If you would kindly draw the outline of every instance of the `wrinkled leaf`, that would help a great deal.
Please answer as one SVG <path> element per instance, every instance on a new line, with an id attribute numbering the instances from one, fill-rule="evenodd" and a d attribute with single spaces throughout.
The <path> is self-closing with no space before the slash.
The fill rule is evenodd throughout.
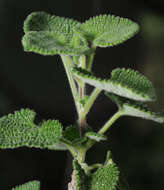
<path id="1" fill-rule="evenodd" d="M 92 18 L 91 18 L 78 27 L 77 27 L 76 31 L 79 33 L 83 34 L 88 40 L 92 42 L 94 46 L 105 47 L 117 45 L 127 40 L 136 34 L 139 29 L 139 25 L 129 19 L 116 16 L 112 15 L 99 15 L 101 16 L 96 16 Z"/>
<path id="2" fill-rule="evenodd" d="M 103 90 L 125 97 L 136 100 L 143 101 L 154 101 L 156 98 L 155 92 L 153 87 L 151 83 L 147 78 L 136 71 L 135 71 L 131 69 L 122 69 L 118 68 L 113 70 L 111 74 L 111 78 L 109 79 L 102 79 L 95 76 L 95 75 L 88 71 L 81 68 L 73 68 L 72 72 L 75 76 L 79 78 L 84 82 Z"/>
<path id="3" fill-rule="evenodd" d="M 72 19 L 60 17 L 58 16 L 53 16 L 44 12 L 34 12 L 27 17 L 24 23 L 24 30 L 25 34 L 22 40 L 23 45 L 25 51 L 29 51 L 37 53 L 44 55 L 53 55 L 57 54 L 72 55 L 78 55 L 86 53 L 88 50 L 88 44 L 86 40 L 80 35 L 76 33 L 74 33 L 74 27 L 80 24 L 80 23 Z"/>
<path id="4" fill-rule="evenodd" d="M 35 112 L 31 110 L 27 109 L 22 109 L 19 111 L 15 111 L 14 114 L 9 114 L 0 118 L 0 148 L 15 148 L 25 146 L 30 147 L 45 148 L 49 148 L 47 147 L 53 145 L 56 143 L 58 143 L 62 135 L 62 127 L 60 123 L 56 120 L 51 120 L 45 121 L 38 126 L 34 123 L 35 116 Z"/>

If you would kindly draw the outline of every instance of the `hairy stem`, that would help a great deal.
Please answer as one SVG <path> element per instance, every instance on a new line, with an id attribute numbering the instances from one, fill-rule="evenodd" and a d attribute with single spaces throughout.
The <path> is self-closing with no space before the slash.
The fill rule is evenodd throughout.
<path id="1" fill-rule="evenodd" d="M 86 119 L 84 114 L 83 113 L 83 106 L 82 104 L 80 105 L 79 118 L 80 132 L 80 136 L 84 136 L 83 135 L 85 131 L 86 123 Z M 84 82 L 80 81 L 78 83 L 77 81 L 79 88 L 79 96 L 80 100 L 84 100 L 82 99 L 84 98 L 86 89 L 85 89 L 86 87 Z M 79 66 L 85 69 L 86 67 L 86 59 L 85 55 L 81 55 L 83 56 L 80 56 L 79 62 Z"/>
<path id="2" fill-rule="evenodd" d="M 61 55 L 63 56 L 61 56 L 64 66 L 68 79 L 71 89 L 74 100 L 78 114 L 79 112 L 79 104 L 78 106 L 79 99 L 77 90 L 74 79 L 73 78 L 71 71 L 70 64 L 70 59 L 66 56 Z"/>
<path id="3" fill-rule="evenodd" d="M 122 113 L 120 110 L 114 114 L 105 124 L 98 132 L 100 134 L 104 134 L 111 126 L 121 115 L 122 117 Z"/>

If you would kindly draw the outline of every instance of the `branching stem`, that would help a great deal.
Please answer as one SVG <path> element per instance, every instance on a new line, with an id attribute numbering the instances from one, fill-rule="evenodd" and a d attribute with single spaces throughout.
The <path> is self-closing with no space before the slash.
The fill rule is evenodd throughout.
<path id="1" fill-rule="evenodd" d="M 90 97 L 83 109 L 84 109 L 84 115 L 86 116 L 89 112 L 95 101 L 99 94 L 100 94 L 101 90 L 102 89 L 95 88 L 91 95 L 90 96 Z"/>
<path id="2" fill-rule="evenodd" d="M 79 99 L 77 89 L 75 83 L 75 82 L 72 75 L 70 66 L 71 62 L 68 56 L 61 55 L 63 56 L 61 56 L 64 66 L 68 79 L 71 89 L 74 100 L 78 114 L 79 112 L 79 104 L 78 106 Z"/>

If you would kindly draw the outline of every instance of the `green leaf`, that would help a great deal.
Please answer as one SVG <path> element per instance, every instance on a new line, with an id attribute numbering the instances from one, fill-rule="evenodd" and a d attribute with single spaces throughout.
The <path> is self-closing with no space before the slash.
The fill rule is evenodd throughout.
<path id="1" fill-rule="evenodd" d="M 91 190 L 115 190 L 119 179 L 119 172 L 116 166 L 113 162 L 109 162 L 108 164 L 102 167 L 97 169 L 90 177 L 89 181 L 88 182 L 88 189 Z"/>
<path id="2" fill-rule="evenodd" d="M 73 162 L 73 167 L 75 174 L 75 178 L 76 190 L 89 190 L 86 188 L 86 184 L 87 176 L 86 176 L 84 171 L 78 163 L 77 159 L 76 161 L 75 159 Z"/>
<path id="3" fill-rule="evenodd" d="M 40 182 L 38 181 L 31 181 L 29 182 L 28 182 L 22 185 L 20 185 L 14 188 L 11 189 L 13 190 L 39 190 L 40 188 Z"/>
<path id="4" fill-rule="evenodd" d="M 151 111 L 145 103 L 137 101 L 132 100 L 118 96 L 113 94 L 107 93 L 105 93 L 110 99 L 116 103 L 119 108 L 120 110 L 121 108 L 122 115 L 132 116 L 136 117 L 140 117 L 145 119 L 152 120 L 156 122 L 163 123 L 164 121 L 164 114 L 162 113 L 156 113 Z"/>
<path id="5" fill-rule="evenodd" d="M 28 109 L 22 109 L 19 111 L 15 111 L 14 114 L 10 114 L 6 116 L 1 117 L 0 120 L 0 148 L 15 148 L 25 146 L 29 147 L 46 148 L 55 144 L 56 143 L 58 143 L 62 135 L 62 127 L 60 123 L 56 120 L 51 120 L 45 121 L 40 125 L 39 126 L 35 125 L 34 121 L 35 117 L 35 112 L 32 111 Z"/>
<path id="6" fill-rule="evenodd" d="M 22 40 L 22 42 L 25 51 L 29 51 L 37 53 L 44 55 L 53 55 L 57 54 L 72 55 L 77 55 L 84 54 L 89 50 L 87 41 L 80 34 L 74 33 L 74 27 L 81 24 L 80 23 L 72 19 L 55 16 L 53 16 L 44 12 L 34 12 L 28 16 L 24 23 L 24 30 L 25 34 Z"/>
<path id="7" fill-rule="evenodd" d="M 85 135 L 87 137 L 90 139 L 97 141 L 97 142 L 107 140 L 107 137 L 101 134 L 99 134 L 95 132 L 86 132 Z"/>
<path id="8" fill-rule="evenodd" d="M 51 15 L 45 12 L 33 12 L 28 16 L 24 22 L 24 32 L 26 33 L 30 31 L 52 31 L 57 32 L 59 31 L 67 36 L 69 37 L 67 38 L 71 38 L 73 33 L 73 28 L 79 24 L 81 23 L 77 21 L 69 18 L 59 17 L 60 16 Z"/>
<path id="9" fill-rule="evenodd" d="M 79 129 L 77 127 L 73 126 L 70 126 L 66 127 L 66 128 L 63 133 L 63 139 L 65 143 L 70 145 L 73 146 L 77 146 L 85 142 L 87 139 L 85 136 L 81 137 L 80 136 Z"/>
<path id="10" fill-rule="evenodd" d="M 155 92 L 153 87 L 151 83 L 146 77 L 131 69 L 122 69 L 118 68 L 113 70 L 111 74 L 111 78 L 109 79 L 102 79 L 97 77 L 93 74 L 81 68 L 73 68 L 72 72 L 75 76 L 79 78 L 84 82 L 96 87 L 118 95 L 121 96 L 136 100 L 143 101 L 154 101 L 156 98 Z"/>
<path id="11" fill-rule="evenodd" d="M 81 25 L 76 29 L 77 32 L 83 34 L 88 40 L 92 42 L 94 46 L 105 47 L 117 45 L 127 40 L 133 36 L 138 32 L 139 28 L 138 24 L 126 18 L 122 18 L 117 16 L 111 15 L 99 15 L 101 16 L 96 16 L 92 18 L 91 18 Z"/>

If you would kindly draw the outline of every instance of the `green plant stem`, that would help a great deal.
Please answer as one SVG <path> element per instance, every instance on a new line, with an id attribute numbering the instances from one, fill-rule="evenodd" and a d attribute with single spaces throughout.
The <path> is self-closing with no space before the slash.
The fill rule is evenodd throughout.
<path id="1" fill-rule="evenodd" d="M 122 111 L 120 110 L 114 114 L 105 124 L 98 132 L 100 134 L 104 134 L 111 126 L 122 114 Z"/>
<path id="2" fill-rule="evenodd" d="M 83 109 L 84 109 L 83 113 L 84 112 L 83 114 L 86 116 L 90 110 L 94 103 L 99 94 L 100 94 L 101 90 L 102 89 L 95 88 L 91 95 L 90 96 L 90 97 Z"/>
<path id="3" fill-rule="evenodd" d="M 115 113 L 112 117 L 112 118 L 109 119 L 104 126 L 100 129 L 98 133 L 100 134 L 104 134 L 110 127 L 122 114 L 122 113 L 119 109 L 119 111 Z M 86 150 L 87 151 L 97 142 L 93 141 L 95 140 L 89 139 L 86 145 L 85 144 Z"/>
<path id="4" fill-rule="evenodd" d="M 88 58 L 87 70 L 90 71 L 91 71 L 94 57 L 96 48 L 96 46 L 92 45 L 91 48 L 91 53 Z"/>
<path id="5" fill-rule="evenodd" d="M 71 89 L 74 100 L 78 114 L 79 112 L 79 106 L 78 102 L 79 104 L 79 99 L 77 90 L 74 79 L 73 78 L 71 71 L 70 64 L 69 66 L 70 62 L 70 59 L 66 56 L 61 55 L 63 56 L 61 56 L 64 66 L 68 79 Z"/>
<path id="6" fill-rule="evenodd" d="M 85 131 L 86 123 L 86 119 L 84 114 L 83 113 L 83 106 L 82 104 L 80 105 L 79 118 L 80 132 L 80 136 L 84 136 L 83 135 Z M 85 89 L 86 91 L 85 87 L 86 89 L 85 83 L 80 80 L 79 82 L 77 81 L 79 89 L 79 96 L 80 100 L 84 100 L 83 99 L 85 95 Z M 81 55 L 83 56 L 80 56 L 79 62 L 79 66 L 85 69 L 86 67 L 86 59 L 85 55 Z"/>
<path id="7" fill-rule="evenodd" d="M 77 154 L 76 150 L 73 150 L 75 149 L 71 146 L 67 144 L 64 145 L 66 145 L 68 149 L 71 153 L 74 158 L 77 158 Z"/>

